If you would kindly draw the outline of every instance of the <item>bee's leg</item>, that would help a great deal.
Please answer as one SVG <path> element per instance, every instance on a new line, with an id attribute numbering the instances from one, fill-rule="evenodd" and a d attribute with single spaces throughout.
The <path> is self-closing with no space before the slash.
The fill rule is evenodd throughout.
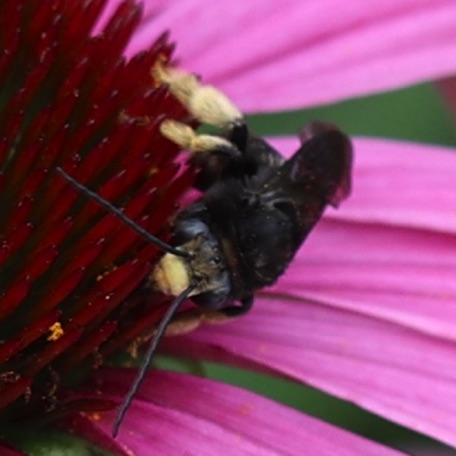
<path id="1" fill-rule="evenodd" d="M 181 122 L 173 120 L 167 119 L 160 124 L 160 131 L 162 135 L 182 148 L 194 154 L 203 156 L 208 153 L 226 156 L 235 158 L 241 156 L 240 152 L 233 143 L 221 137 L 212 135 L 201 134 L 197 134 L 193 128 Z"/>
<path id="2" fill-rule="evenodd" d="M 153 66 L 152 75 L 157 83 L 167 85 L 169 90 L 186 108 L 193 117 L 201 123 L 217 127 L 227 132 L 227 140 L 218 136 L 204 135 L 198 135 L 189 128 L 172 121 L 163 121 L 161 132 L 168 138 L 193 152 L 209 152 L 223 150 L 236 150 L 243 153 L 247 144 L 248 132 L 243 115 L 233 102 L 220 91 L 212 86 L 202 84 L 194 74 L 184 72 L 162 64 Z"/>
<path id="3" fill-rule="evenodd" d="M 242 113 L 240 111 L 231 100 L 213 86 L 201 84 L 199 80 L 195 75 L 181 71 L 166 65 L 158 64 L 153 67 L 152 74 L 157 83 L 167 85 L 170 91 L 187 109 L 191 115 L 201 123 L 228 130 L 234 125 L 238 124 L 240 125 L 245 124 Z"/>
<path id="4" fill-rule="evenodd" d="M 223 129 L 227 137 L 197 134 L 191 127 L 183 123 L 172 120 L 164 120 L 160 126 L 160 131 L 163 136 L 187 150 L 193 153 L 190 161 L 201 169 L 195 185 L 198 189 L 205 191 L 216 182 L 227 177 L 239 177 L 245 174 L 245 155 L 248 139 L 248 130 L 244 118 L 238 109 L 222 92 L 211 86 L 201 84 L 195 75 L 177 70 L 171 67 L 160 64 L 153 68 L 152 75 L 158 83 L 167 85 L 170 91 L 187 109 L 192 116 L 201 123 L 211 125 Z"/>
<path id="5" fill-rule="evenodd" d="M 246 154 L 247 146 L 249 139 L 249 131 L 246 123 L 244 119 L 240 119 L 230 124 L 227 131 L 226 136 L 229 141 L 236 146 L 236 147 L 242 154 Z"/>
<path id="6" fill-rule="evenodd" d="M 247 125 L 241 112 L 229 98 L 213 86 L 202 84 L 194 74 L 184 72 L 171 67 L 159 64 L 154 67 L 152 71 L 152 76 L 161 84 L 166 84 L 171 92 L 187 109 L 193 117 L 203 124 L 214 126 L 226 131 L 227 142 L 223 142 L 224 147 L 228 143 L 242 153 L 244 153 L 247 145 L 248 133 Z M 211 151 L 212 140 L 210 142 L 204 134 L 199 143 L 200 148 L 194 151 Z M 218 137 L 211 137 L 214 138 L 223 139 Z M 200 147 L 204 144 L 204 148 Z"/>
<path id="7" fill-rule="evenodd" d="M 254 296 L 252 294 L 241 300 L 241 306 L 230 306 L 220 310 L 219 312 L 227 316 L 228 317 L 235 317 L 240 316 L 245 314 L 252 308 L 254 300 Z"/>
<path id="8" fill-rule="evenodd" d="M 160 126 L 160 131 L 166 138 L 179 145 L 181 148 L 192 152 L 189 162 L 199 168 L 199 172 L 194 184 L 194 187 L 204 192 L 216 182 L 229 176 L 233 176 L 242 175 L 243 169 L 243 158 L 241 153 L 232 143 L 225 139 L 217 136 L 207 135 L 198 135 L 192 128 L 185 124 L 171 120 L 164 120 Z"/>

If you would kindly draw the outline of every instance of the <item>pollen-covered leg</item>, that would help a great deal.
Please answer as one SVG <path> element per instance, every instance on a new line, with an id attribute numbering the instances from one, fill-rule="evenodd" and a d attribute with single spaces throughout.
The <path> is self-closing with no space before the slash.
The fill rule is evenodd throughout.
<path id="1" fill-rule="evenodd" d="M 195 75 L 183 72 L 160 63 L 152 69 L 152 75 L 158 84 L 166 84 L 171 92 L 199 122 L 224 129 L 224 136 L 206 135 L 200 135 L 191 127 L 183 123 L 172 120 L 164 120 L 159 127 L 162 135 L 182 148 L 194 153 L 189 161 L 201 170 L 193 186 L 204 191 L 216 182 L 223 178 L 241 175 L 244 171 L 243 159 L 246 152 L 249 134 L 245 121 L 241 113 L 233 103 L 222 93 L 213 87 L 201 84 Z"/>
<path id="2" fill-rule="evenodd" d="M 158 64 L 152 68 L 152 75 L 159 84 L 164 84 L 168 85 L 170 91 L 188 110 L 196 119 L 203 123 L 221 128 L 230 129 L 232 125 L 239 124 L 244 124 L 243 115 L 231 100 L 213 86 L 201 84 L 196 76 L 162 64 Z"/>
<path id="3" fill-rule="evenodd" d="M 231 320 L 232 317 L 228 316 L 222 311 L 216 311 L 199 308 L 192 308 L 181 312 L 175 316 L 167 328 L 165 336 L 178 336 L 190 333 L 197 329 L 200 326 L 206 324 L 222 324 Z"/>
<path id="4" fill-rule="evenodd" d="M 223 176 L 232 175 L 238 175 L 242 170 L 242 152 L 231 142 L 219 136 L 203 135 L 198 135 L 192 128 L 185 124 L 172 120 L 164 120 L 160 126 L 160 131 L 162 135 L 182 148 L 193 153 L 188 161 L 199 168 L 199 172 L 194 183 L 194 187 L 202 191 L 206 191 L 211 185 L 220 180 Z"/>
<path id="5" fill-rule="evenodd" d="M 210 135 L 199 135 L 189 126 L 180 122 L 172 120 L 165 120 L 160 125 L 160 131 L 162 135 L 182 148 L 194 153 L 209 152 L 221 152 L 225 154 L 237 156 L 239 152 L 233 144 L 227 140 L 221 137 Z"/>

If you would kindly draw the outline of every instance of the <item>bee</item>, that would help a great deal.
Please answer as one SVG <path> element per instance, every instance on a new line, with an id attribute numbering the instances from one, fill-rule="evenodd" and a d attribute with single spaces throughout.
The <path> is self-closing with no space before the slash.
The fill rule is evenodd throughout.
<path id="1" fill-rule="evenodd" d="M 174 120 L 164 120 L 160 126 L 161 135 L 192 153 L 188 161 L 200 169 L 194 185 L 203 194 L 200 198 L 178 214 L 173 224 L 172 243 L 167 244 L 144 230 L 120 210 L 58 168 L 59 173 L 86 196 L 102 205 L 150 242 L 158 246 L 165 252 L 151 274 L 151 281 L 156 289 L 175 297 L 158 326 L 148 348 L 142 365 L 119 411 L 113 427 L 113 436 L 117 434 L 124 416 L 140 385 L 160 341 L 181 304 L 188 298 L 205 310 L 217 311 L 227 317 L 241 316 L 253 306 L 255 291 L 273 284 L 284 273 L 297 251 L 320 218 L 327 204 L 337 207 L 349 194 L 351 187 L 352 147 L 349 138 L 331 123 L 311 122 L 299 131 L 301 146 L 287 161 L 264 140 L 251 134 L 243 115 L 226 96 L 213 87 L 201 84 L 196 76 L 160 65 L 153 69 L 153 77 L 161 84 L 166 84 L 171 92 L 185 105 L 190 114 L 200 122 L 220 128 L 224 135 L 201 135 L 189 126 Z"/>

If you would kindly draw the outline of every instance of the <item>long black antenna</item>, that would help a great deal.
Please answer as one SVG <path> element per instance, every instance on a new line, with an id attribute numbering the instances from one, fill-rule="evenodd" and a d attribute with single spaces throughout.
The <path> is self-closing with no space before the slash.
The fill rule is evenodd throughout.
<path id="1" fill-rule="evenodd" d="M 69 175 L 61 168 L 57 167 L 56 169 L 58 173 L 62 175 L 70 184 L 76 188 L 89 199 L 96 202 L 110 212 L 115 214 L 119 219 L 150 243 L 159 247 L 163 250 L 174 255 L 187 258 L 191 257 L 191 254 L 174 247 L 162 241 L 150 233 L 129 217 L 120 209 L 102 197 L 85 186 Z"/>
<path id="2" fill-rule="evenodd" d="M 191 285 L 184 291 L 173 301 L 160 322 L 147 350 L 140 369 L 134 381 L 119 410 L 114 424 L 112 433 L 113 437 L 117 436 L 119 429 L 125 415 L 144 378 L 150 363 L 165 332 L 167 327 L 180 306 L 194 289 L 194 285 Z"/>

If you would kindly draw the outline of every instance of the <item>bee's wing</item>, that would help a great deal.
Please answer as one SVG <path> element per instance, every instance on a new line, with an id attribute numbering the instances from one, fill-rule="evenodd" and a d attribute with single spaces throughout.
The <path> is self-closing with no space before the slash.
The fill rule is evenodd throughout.
<path id="1" fill-rule="evenodd" d="M 341 201 L 349 195 L 351 188 L 352 146 L 348 137 L 330 123 L 314 122 L 307 125 L 301 130 L 299 135 L 303 145 L 280 169 L 280 178 L 283 185 L 288 185 L 295 188 L 294 194 L 297 188 L 309 195 L 313 195 L 317 198 L 322 198 L 325 202 L 337 207 Z"/>

